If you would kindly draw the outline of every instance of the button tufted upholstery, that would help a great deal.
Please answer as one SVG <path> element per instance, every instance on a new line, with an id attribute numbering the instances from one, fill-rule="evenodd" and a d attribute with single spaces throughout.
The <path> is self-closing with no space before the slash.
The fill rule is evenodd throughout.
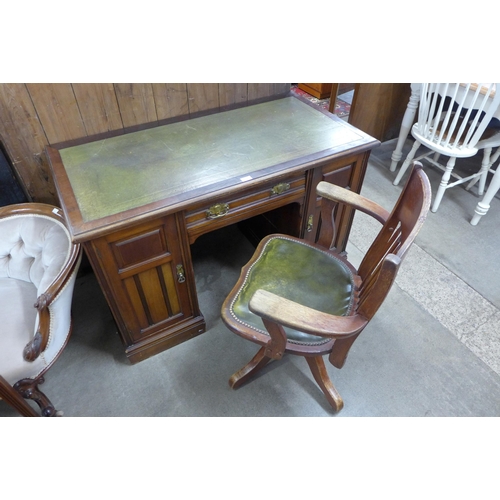
<path id="1" fill-rule="evenodd" d="M 71 305 L 73 289 L 80 260 L 80 247 L 73 244 L 60 209 L 48 205 L 32 203 L 0 208 L 0 373 L 9 384 L 14 385 L 23 379 L 23 386 L 30 385 L 29 392 L 38 403 L 47 397 L 39 398 L 35 386 L 43 381 L 42 376 L 58 357 L 66 344 L 71 330 Z M 26 355 L 25 348 L 32 344 L 31 357 Z M 37 337 L 40 343 L 39 353 L 33 341 Z M 50 407 L 47 412 L 52 413 Z"/>
<path id="2" fill-rule="evenodd" d="M 0 278 L 10 278 L 30 282 L 40 291 L 45 289 L 55 278 L 63 266 L 68 257 L 71 246 L 70 236 L 66 228 L 52 219 L 41 215 L 23 214 L 1 219 L 0 221 Z"/>

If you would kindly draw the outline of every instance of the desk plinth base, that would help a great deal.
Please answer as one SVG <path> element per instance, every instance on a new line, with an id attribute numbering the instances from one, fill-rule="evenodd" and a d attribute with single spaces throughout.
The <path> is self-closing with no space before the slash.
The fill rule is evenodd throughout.
<path id="1" fill-rule="evenodd" d="M 131 364 L 135 364 L 184 342 L 198 336 L 206 331 L 206 324 L 202 315 L 184 323 L 177 328 L 169 328 L 162 332 L 155 334 L 154 338 L 148 338 L 134 344 L 126 346 L 125 352 Z"/>

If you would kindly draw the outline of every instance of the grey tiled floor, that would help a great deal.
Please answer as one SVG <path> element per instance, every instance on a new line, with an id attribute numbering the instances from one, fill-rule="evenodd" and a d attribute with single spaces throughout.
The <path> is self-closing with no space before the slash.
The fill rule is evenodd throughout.
<path id="1" fill-rule="evenodd" d="M 476 227 L 469 224 L 475 205 L 480 198 L 472 192 L 467 192 L 461 185 L 445 192 L 443 204 L 436 213 L 430 213 L 416 244 L 411 248 L 408 257 L 397 278 L 397 284 L 464 344 L 497 373 L 500 374 L 500 268 L 497 264 L 500 253 L 500 238 L 498 234 L 500 215 L 500 200 L 494 199 L 490 210 Z M 390 157 L 396 141 L 389 141 L 376 150 L 372 158 L 372 176 L 381 176 L 380 183 L 389 182 L 394 175 L 384 168 L 390 164 Z M 366 244 L 366 237 L 369 233 L 367 226 L 371 221 L 364 224 L 359 223 L 353 234 L 353 242 L 363 248 Z M 442 174 L 424 165 L 435 192 Z M 474 160 L 458 159 L 458 167 L 467 170 L 473 162 L 478 169 L 477 156 Z M 371 187 L 376 181 L 367 182 L 365 191 L 369 197 Z M 412 143 L 407 140 L 408 148 Z"/>
<path id="2" fill-rule="evenodd" d="M 478 198 L 460 188 L 447 192 L 437 213 L 429 215 L 385 303 L 352 348 L 345 366 L 340 371 L 328 365 L 328 372 L 346 404 L 337 418 L 370 416 L 401 417 L 446 416 L 488 417 L 500 415 L 500 266 L 496 265 L 500 246 L 498 227 L 500 200 L 494 200 L 489 214 L 475 228 L 468 223 Z M 254 380 L 235 391 L 228 387 L 227 379 L 256 353 L 256 346 L 228 332 L 220 320 L 220 306 L 254 249 L 233 226 L 200 238 L 192 248 L 200 305 L 207 322 L 207 333 L 132 366 L 126 358 L 108 307 L 92 273 L 78 277 L 73 302 L 74 329 L 67 348 L 48 374 L 42 388 L 66 417 L 118 416 L 169 417 L 204 416 L 334 417 L 303 359 L 290 356 L 271 364 Z M 384 144 L 372 153 L 362 194 L 391 209 L 401 189 L 392 185 L 393 175 L 388 168 L 394 143 Z M 354 221 L 348 252 L 352 262 L 359 261 L 377 228 L 377 224 L 358 213 Z M 0 416 L 17 416 L 6 404 L 0 402 Z M 439 181 L 439 175 L 426 167 L 433 189 Z"/>

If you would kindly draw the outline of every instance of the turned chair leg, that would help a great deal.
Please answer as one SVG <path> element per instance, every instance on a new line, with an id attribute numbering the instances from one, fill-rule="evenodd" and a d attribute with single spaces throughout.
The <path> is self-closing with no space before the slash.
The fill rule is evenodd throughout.
<path id="1" fill-rule="evenodd" d="M 229 384 L 232 389 L 236 389 L 239 387 L 251 378 L 259 371 L 266 366 L 268 362 L 273 358 L 265 355 L 266 347 L 261 347 L 257 353 L 252 359 L 252 360 L 239 370 L 232 375 L 229 380 Z"/>
<path id="2" fill-rule="evenodd" d="M 31 399 L 37 403 L 40 408 L 42 416 L 48 417 L 57 416 L 62 416 L 62 412 L 56 411 L 52 403 L 42 391 L 38 387 L 38 385 L 44 383 L 44 377 L 40 377 L 34 380 L 30 379 L 24 379 L 17 382 L 13 387 L 26 399 Z"/>
<path id="3" fill-rule="evenodd" d="M 445 192 L 448 187 L 449 181 L 456 162 L 456 158 L 451 156 L 448 161 L 443 175 L 440 182 L 431 210 L 433 213 L 437 211 L 442 200 L 443 196 Z"/>
<path id="4" fill-rule="evenodd" d="M 475 213 L 471 221 L 471 225 L 477 225 L 482 216 L 484 216 L 488 211 L 490 207 L 490 203 L 495 195 L 500 189 L 500 166 L 498 166 L 495 173 L 485 194 L 483 198 L 477 205 L 475 209 Z"/>
<path id="5" fill-rule="evenodd" d="M 308 363 L 315 380 L 325 395 L 330 405 L 331 405 L 335 412 L 339 412 L 343 407 L 343 402 L 342 398 L 332 383 L 328 375 L 322 356 L 316 356 L 314 357 L 305 357 Z"/>
<path id="6" fill-rule="evenodd" d="M 409 134 L 414 121 L 420 98 L 420 87 L 418 90 L 411 88 L 411 95 L 404 114 L 398 139 L 396 148 L 392 154 L 391 158 L 392 162 L 391 161 L 390 171 L 393 172 L 396 170 L 398 162 L 399 162 L 402 156 L 402 150 L 405 142 Z"/>
<path id="7" fill-rule="evenodd" d="M 409 168 L 412 161 L 415 156 L 416 153 L 420 146 L 420 143 L 417 141 L 415 141 L 411 149 L 401 167 L 394 181 L 393 180 L 393 185 L 397 186 L 407 170 Z"/>

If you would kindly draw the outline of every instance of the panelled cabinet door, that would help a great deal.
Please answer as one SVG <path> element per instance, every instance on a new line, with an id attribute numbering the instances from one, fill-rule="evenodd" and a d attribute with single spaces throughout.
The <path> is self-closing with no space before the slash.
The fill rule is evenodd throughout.
<path id="1" fill-rule="evenodd" d="M 91 244 L 94 254 L 101 262 L 101 280 L 110 306 L 119 325 L 123 341 L 127 346 L 138 345 L 143 341 L 151 343 L 151 337 L 158 336 L 158 342 L 168 342 L 171 337 L 196 324 L 199 330 L 203 321 L 199 310 L 195 294 L 191 261 L 178 224 L 183 222 L 182 218 L 175 215 L 171 215 L 94 240 Z M 202 333 L 203 329 L 196 333 Z"/>

